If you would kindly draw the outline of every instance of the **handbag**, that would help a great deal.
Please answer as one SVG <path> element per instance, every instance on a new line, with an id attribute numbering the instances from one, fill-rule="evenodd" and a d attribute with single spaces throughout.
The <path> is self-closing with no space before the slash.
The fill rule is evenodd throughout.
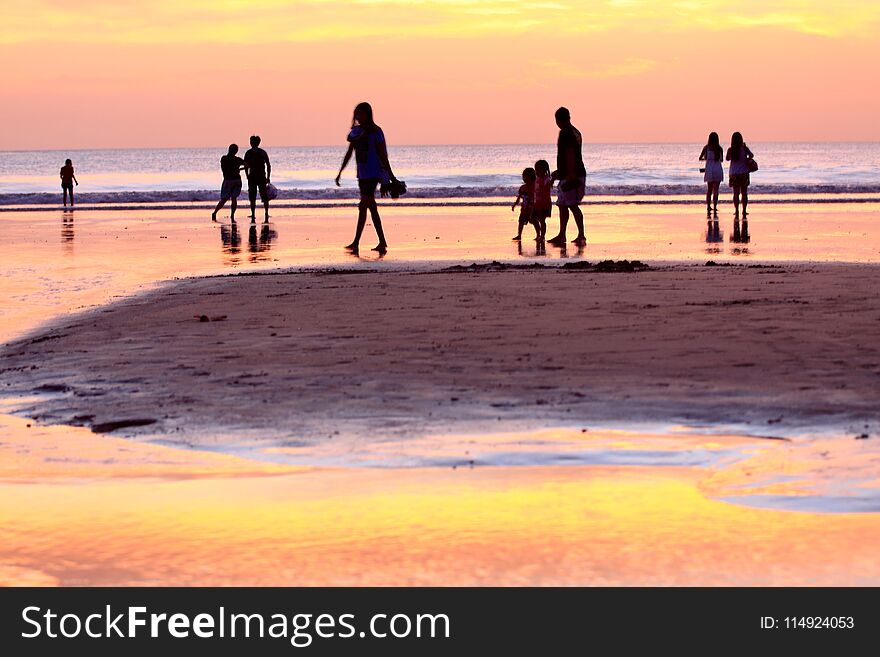
<path id="1" fill-rule="evenodd" d="M 396 199 L 407 192 L 406 184 L 404 181 L 393 179 L 389 182 L 380 184 L 380 194 L 382 197 L 389 196 L 393 199 Z"/>
<path id="2" fill-rule="evenodd" d="M 749 173 L 755 172 L 759 169 L 757 161 L 754 159 L 750 159 L 747 161 L 748 169 Z"/>
<path id="3" fill-rule="evenodd" d="M 269 183 L 266 186 L 266 194 L 268 200 L 273 200 L 277 198 L 278 194 L 278 189 L 273 184 Z"/>

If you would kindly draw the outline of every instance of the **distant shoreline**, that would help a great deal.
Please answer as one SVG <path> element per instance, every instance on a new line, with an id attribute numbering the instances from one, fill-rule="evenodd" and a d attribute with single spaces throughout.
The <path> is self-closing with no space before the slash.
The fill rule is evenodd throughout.
<path id="1" fill-rule="evenodd" d="M 113 202 L 131 204 L 162 202 L 217 202 L 222 178 L 218 162 L 227 145 L 217 148 L 134 149 L 97 149 L 85 151 L 7 152 L 0 160 L 0 205 L 54 204 L 61 194 L 58 170 L 67 157 L 72 158 L 80 185 L 74 189 L 78 201 L 93 204 Z M 396 175 L 407 182 L 408 192 L 403 201 L 418 199 L 515 199 L 523 168 L 542 158 L 555 163 L 555 144 L 452 145 L 401 145 L 395 142 L 390 126 L 386 126 Z M 751 141 L 751 146 L 761 168 L 752 178 L 751 194 L 770 196 L 867 195 L 880 198 L 880 144 L 872 142 L 831 143 Z M 600 197 L 644 198 L 686 196 L 694 200 L 704 197 L 706 189 L 698 158 L 703 143 L 586 144 L 587 201 Z M 358 197 L 353 173 L 344 179 L 341 189 L 332 184 L 344 153 L 344 144 L 322 147 L 285 147 L 265 142 L 273 167 L 272 182 L 280 191 L 280 200 L 334 202 Z M 726 178 L 721 194 L 730 194 Z"/>

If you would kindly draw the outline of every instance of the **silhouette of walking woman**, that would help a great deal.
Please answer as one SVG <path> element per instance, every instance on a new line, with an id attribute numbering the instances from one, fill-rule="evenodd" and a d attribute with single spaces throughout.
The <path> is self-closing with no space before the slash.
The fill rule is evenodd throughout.
<path id="1" fill-rule="evenodd" d="M 377 206 L 375 196 L 377 186 L 382 183 L 396 180 L 388 159 L 386 143 L 383 131 L 374 121 L 372 107 L 368 102 L 361 102 L 354 109 L 351 129 L 347 138 L 349 145 L 334 183 L 339 186 L 342 173 L 354 152 L 356 159 L 357 173 L 360 195 L 358 219 L 354 241 L 345 248 L 354 253 L 358 252 L 360 239 L 366 223 L 366 215 L 369 210 L 379 241 L 372 250 L 382 253 L 387 252 L 387 244 Z"/>
<path id="2" fill-rule="evenodd" d="M 231 200 L 231 214 L 230 219 L 234 224 L 238 198 L 242 189 L 242 184 L 240 171 L 245 165 L 244 160 L 237 156 L 238 150 L 237 144 L 230 144 L 227 155 L 220 157 L 220 164 L 223 175 L 223 181 L 221 187 L 221 197 L 211 216 L 213 221 L 217 222 L 217 214 L 227 201 Z"/>

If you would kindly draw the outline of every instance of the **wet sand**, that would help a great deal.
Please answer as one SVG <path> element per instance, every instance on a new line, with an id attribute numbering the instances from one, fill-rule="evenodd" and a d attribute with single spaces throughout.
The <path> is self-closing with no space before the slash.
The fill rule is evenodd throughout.
<path id="1" fill-rule="evenodd" d="M 829 430 L 855 435 L 877 431 L 880 417 L 880 305 L 880 266 L 790 265 L 750 267 L 668 266 L 632 273 L 602 273 L 554 268 L 417 272 L 330 271 L 189 279 L 65 321 L 7 345 L 0 354 L 7 395 L 35 396 L 19 411 L 44 423 L 83 424 L 104 432 L 103 423 L 143 420 L 146 425 L 119 430 L 176 444 L 234 448 L 238 443 L 307 446 L 419 437 L 431 433 L 485 432 L 598 423 L 656 422 L 746 426 L 746 433 L 781 435 Z"/>
<path id="2" fill-rule="evenodd" d="M 267 231 L 262 224 L 252 227 L 242 215 L 235 233 L 224 214 L 223 224 L 212 224 L 209 211 L 153 209 L 1 212 L 4 235 L 0 265 L 0 341 L 36 327 L 55 316 L 83 307 L 98 305 L 176 277 L 289 267 L 368 266 L 385 269 L 422 267 L 427 262 L 515 261 L 554 264 L 573 260 L 638 259 L 647 261 L 730 262 L 816 261 L 880 262 L 880 239 L 875 228 L 880 211 L 880 203 L 857 203 L 770 205 L 753 204 L 748 242 L 733 242 L 734 228 L 731 213 L 721 215 L 718 238 L 707 234 L 705 215 L 699 207 L 684 205 L 627 205 L 587 206 L 588 245 L 581 251 L 569 244 L 563 249 L 549 246 L 541 253 L 528 235 L 521 245 L 511 241 L 517 219 L 508 207 L 397 207 L 391 202 L 381 209 L 392 249 L 381 261 L 366 249 L 356 258 L 341 249 L 352 240 L 356 208 L 275 208 Z M 372 247 L 373 231 L 368 224 L 363 245 Z M 547 230 L 556 230 L 558 220 L 554 213 Z"/>
<path id="3" fill-rule="evenodd" d="M 880 581 L 880 475 L 878 266 L 791 262 L 797 260 L 877 262 L 879 250 L 870 233 L 878 208 L 867 204 L 841 207 L 755 207 L 750 244 L 730 243 L 730 221 L 722 220 L 723 243 L 706 243 L 694 209 L 614 206 L 587 218 L 590 245 L 538 255 L 527 241 L 521 254 L 509 241 L 507 215 L 495 209 L 388 211 L 397 238 L 385 260 L 347 257 L 338 250 L 352 227 L 348 209 L 277 214 L 268 240 L 251 240 L 246 222 L 237 244 L 198 212 L 78 212 L 73 220 L 48 212 L 5 215 L 9 249 L 1 265 L 2 409 L 0 432 L 0 584 L 394 584 L 588 584 L 877 585 Z M 513 263 L 549 265 L 624 257 L 648 260 L 651 270 L 626 274 L 560 270 L 440 271 L 479 254 Z M 248 274 L 164 282 L 165 278 L 222 273 Z M 267 273 L 275 267 L 315 267 L 319 270 Z M 114 428 L 113 422 L 132 420 L 152 423 Z M 708 259 L 739 266 L 705 267 Z"/>
<path id="4" fill-rule="evenodd" d="M 25 426 L 25 419 L 0 423 L 4 436 L 0 457 L 19 459 L 14 470 L 0 475 L 0 585 L 829 585 L 880 585 L 880 513 L 806 513 L 753 508 L 714 499 L 716 469 L 684 466 L 576 466 L 440 468 L 297 468 L 144 444 L 89 432 L 85 428 Z M 677 449 L 743 447 L 743 439 L 714 436 Z M 750 479 L 741 473 L 733 478 L 744 486 Z"/>

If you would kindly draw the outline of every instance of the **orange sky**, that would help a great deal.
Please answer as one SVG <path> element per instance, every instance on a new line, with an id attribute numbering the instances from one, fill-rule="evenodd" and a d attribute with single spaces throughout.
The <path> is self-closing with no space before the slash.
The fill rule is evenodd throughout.
<path id="1" fill-rule="evenodd" d="M 873 0 L 739 0 L 731 3 L 718 0 L 556 0 L 516 2 L 509 0 L 263 0 L 256 4 L 243 0 L 30 0 L 26 3 L 1 0 L 4 18 L 0 30 L 0 55 L 6 63 L 0 107 L 0 149 L 217 145 L 259 131 L 267 145 L 332 144 L 342 141 L 355 102 L 369 100 L 394 143 L 528 143 L 554 140 L 553 110 L 566 104 L 588 141 L 700 141 L 708 130 L 741 130 L 752 140 L 880 140 L 876 115 L 880 92 L 871 80 L 880 56 L 880 4 Z"/>

